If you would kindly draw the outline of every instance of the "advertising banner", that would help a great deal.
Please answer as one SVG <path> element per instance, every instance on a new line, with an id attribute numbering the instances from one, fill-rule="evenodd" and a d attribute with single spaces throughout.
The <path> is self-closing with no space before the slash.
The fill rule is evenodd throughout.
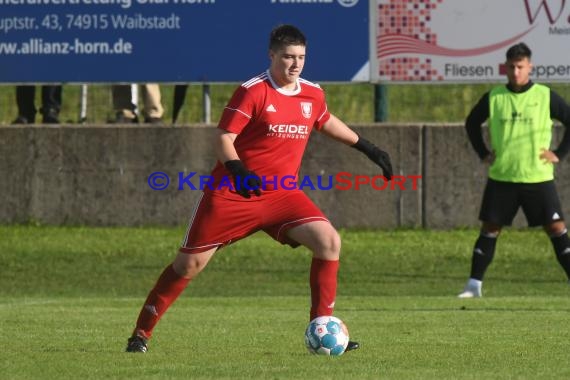
<path id="1" fill-rule="evenodd" d="M 263 71 L 269 63 L 268 54 L 268 40 L 271 29 L 279 24 L 286 23 L 294 24 L 303 30 L 309 40 L 305 77 L 310 80 L 337 82 L 369 80 L 369 38 L 368 1 L 362 0 L 0 0 L 0 83 L 107 82 L 159 82 L 180 83 L 203 82 L 241 82 Z"/>
<path id="2" fill-rule="evenodd" d="M 370 0 L 371 82 L 499 82 L 505 80 L 505 51 L 517 42 L 525 42 L 533 52 L 532 60 L 534 64 L 533 78 L 545 82 L 564 82 L 570 80 L 570 1 L 560 0 Z"/>

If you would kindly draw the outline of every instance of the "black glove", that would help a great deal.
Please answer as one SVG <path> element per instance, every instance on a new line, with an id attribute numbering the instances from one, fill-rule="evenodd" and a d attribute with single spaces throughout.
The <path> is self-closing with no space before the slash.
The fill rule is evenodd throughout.
<path id="1" fill-rule="evenodd" d="M 387 180 L 391 180 L 393 175 L 393 171 L 390 159 L 388 153 L 380 149 L 369 141 L 360 136 L 359 135 L 359 139 L 352 147 L 364 153 L 369 159 L 382 168 L 383 175 Z"/>
<path id="2" fill-rule="evenodd" d="M 224 163 L 224 165 L 228 171 L 232 174 L 236 192 L 245 198 L 251 198 L 250 191 L 252 191 L 256 196 L 260 196 L 262 183 L 260 177 L 252 171 L 249 171 L 243 164 L 241 160 L 229 160 Z"/>

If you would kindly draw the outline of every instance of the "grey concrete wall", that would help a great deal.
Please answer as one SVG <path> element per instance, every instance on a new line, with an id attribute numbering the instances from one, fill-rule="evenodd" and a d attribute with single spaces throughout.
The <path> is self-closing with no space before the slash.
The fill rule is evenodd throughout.
<path id="1" fill-rule="evenodd" d="M 211 137 L 212 128 L 83 127 L 79 126 L 39 127 L 12 127 L 0 128 L 0 195 L 2 202 L 0 209 L 0 223 L 35 221 L 50 224 L 125 225 L 171 225 L 184 223 L 198 194 L 191 191 L 179 191 L 173 186 L 164 191 L 153 191 L 147 184 L 147 177 L 154 171 L 163 171 L 174 178 L 179 171 L 209 173 L 215 158 L 208 148 L 207 140 Z"/>
<path id="2" fill-rule="evenodd" d="M 214 126 L 155 127 L 143 126 L 65 126 L 14 126 L 0 127 L 0 223 L 23 223 L 31 221 L 59 225 L 64 224 L 102 226 L 185 225 L 200 191 L 177 189 L 178 173 L 208 175 L 216 160 L 211 148 Z M 471 149 L 462 126 L 458 125 L 377 125 L 351 127 L 390 153 L 396 170 L 402 176 L 423 175 L 415 191 L 410 179 L 403 183 L 403 188 L 376 190 L 366 184 L 359 190 L 307 190 L 308 194 L 323 210 L 337 227 L 369 227 L 374 228 L 411 227 L 446 228 L 478 225 L 477 215 L 487 171 Z M 314 132 L 307 149 L 301 173 L 316 181 L 321 175 L 328 184 L 328 176 L 343 172 L 371 177 L 381 174 L 381 170 L 360 153 Z M 558 186 L 563 205 L 570 205 L 570 179 L 564 176 L 569 164 L 564 162 L 557 166 Z M 170 187 L 162 191 L 151 190 L 147 182 L 148 176 L 155 171 L 165 172 L 171 179 Z M 524 218 L 519 214 L 515 225 L 524 225 Z M 556 140 L 561 137 L 562 127 L 555 130 Z"/>

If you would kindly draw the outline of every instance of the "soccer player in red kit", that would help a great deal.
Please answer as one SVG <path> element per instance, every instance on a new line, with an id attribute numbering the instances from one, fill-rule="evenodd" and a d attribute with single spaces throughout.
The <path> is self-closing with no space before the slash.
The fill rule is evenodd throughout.
<path id="1" fill-rule="evenodd" d="M 142 307 L 133 334 L 129 339 L 126 352 L 146 352 L 153 330 L 161 317 L 186 287 L 204 268 L 217 250 L 261 230 L 279 242 L 295 247 L 302 245 L 311 250 L 313 255 L 309 277 L 311 296 L 310 318 L 332 315 L 335 302 L 341 241 L 338 233 L 320 209 L 300 189 L 280 188 L 281 178 L 297 178 L 302 158 L 310 133 L 314 129 L 362 152 L 383 169 L 384 176 L 391 180 L 392 168 L 388 154 L 354 132 L 344 123 L 328 111 L 324 93 L 319 86 L 300 77 L 305 61 L 306 39 L 302 32 L 292 25 L 280 25 L 271 32 L 269 48 L 270 68 L 238 87 L 222 114 L 214 144 L 218 161 L 212 173 L 214 180 L 204 191 L 192 215 L 184 242 L 173 262 L 165 268 Z M 349 342 L 347 350 L 359 348 L 358 342 Z"/>

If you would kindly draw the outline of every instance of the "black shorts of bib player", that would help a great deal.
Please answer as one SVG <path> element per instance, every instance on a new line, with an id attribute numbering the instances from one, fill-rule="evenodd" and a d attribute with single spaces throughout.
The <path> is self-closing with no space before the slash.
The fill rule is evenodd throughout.
<path id="1" fill-rule="evenodd" d="M 479 218 L 480 220 L 497 225 L 506 226 L 510 226 L 519 209 L 522 210 L 530 227 L 535 227 L 551 224 L 553 217 L 557 220 L 564 219 L 560 202 L 554 181 L 549 181 L 529 184 L 525 183 L 515 183 L 496 181 L 489 178 L 484 193 Z"/>

